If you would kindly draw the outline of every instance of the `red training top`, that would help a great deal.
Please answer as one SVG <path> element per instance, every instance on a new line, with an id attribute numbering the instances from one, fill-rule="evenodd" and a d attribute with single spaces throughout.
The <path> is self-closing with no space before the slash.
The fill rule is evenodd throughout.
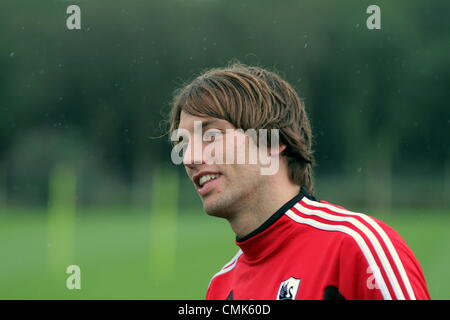
<path id="1" fill-rule="evenodd" d="M 396 231 L 382 222 L 364 214 L 349 211 L 341 207 L 317 200 L 302 188 L 300 193 L 281 208 L 256 230 L 245 237 L 235 240 L 240 249 L 234 258 L 227 264 L 211 279 L 207 292 L 206 299 L 275 299 L 279 300 L 296 299 L 430 299 L 423 273 L 419 264 L 412 251 Z"/>

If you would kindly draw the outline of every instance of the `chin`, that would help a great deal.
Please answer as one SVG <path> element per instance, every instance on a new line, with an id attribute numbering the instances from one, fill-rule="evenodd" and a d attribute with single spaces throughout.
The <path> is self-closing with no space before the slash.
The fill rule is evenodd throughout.
<path id="1" fill-rule="evenodd" d="M 212 199 L 212 197 L 208 197 L 208 199 L 203 200 L 203 206 L 204 210 L 208 215 L 213 216 L 224 218 L 228 218 L 227 217 L 229 213 L 229 208 L 224 201 L 220 201 L 220 199 Z"/>
<path id="2" fill-rule="evenodd" d="M 216 206 L 212 205 L 206 205 L 205 203 L 204 208 L 204 210 L 208 215 L 213 216 L 220 217 L 224 217 L 225 215 L 222 209 Z"/>

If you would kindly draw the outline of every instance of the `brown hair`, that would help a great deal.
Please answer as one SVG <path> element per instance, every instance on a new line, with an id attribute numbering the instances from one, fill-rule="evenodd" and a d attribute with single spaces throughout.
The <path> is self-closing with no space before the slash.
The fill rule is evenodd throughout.
<path id="1" fill-rule="evenodd" d="M 313 193 L 312 166 L 314 162 L 312 147 L 312 132 L 309 120 L 305 110 L 304 104 L 294 89 L 278 75 L 262 68 L 235 63 L 224 68 L 211 69 L 205 72 L 189 83 L 176 90 L 174 96 L 170 118 L 170 133 L 177 129 L 179 125 L 181 111 L 196 116 L 206 116 L 226 120 L 238 128 L 245 130 L 252 128 L 256 130 L 263 129 L 279 129 L 280 135 L 280 143 L 287 146 L 283 153 L 287 157 L 289 176 L 291 181 L 305 188 L 308 192 Z"/>

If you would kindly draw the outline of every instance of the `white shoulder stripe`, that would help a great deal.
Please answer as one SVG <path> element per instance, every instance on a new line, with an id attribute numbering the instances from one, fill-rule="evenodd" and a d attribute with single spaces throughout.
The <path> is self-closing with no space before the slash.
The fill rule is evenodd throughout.
<path id="1" fill-rule="evenodd" d="M 314 215 L 322 218 L 327 220 L 334 221 L 347 222 L 352 224 L 364 234 L 368 237 L 378 256 L 391 284 L 398 300 L 404 300 L 405 298 L 402 291 L 400 286 L 385 253 L 378 240 L 375 236 L 366 226 L 356 219 L 352 217 L 343 217 L 330 214 L 319 210 L 306 208 L 299 203 L 294 206 L 294 207 L 301 212 L 307 215 Z"/>
<path id="2" fill-rule="evenodd" d="M 212 280 L 216 277 L 222 274 L 226 273 L 230 271 L 236 266 L 238 259 L 242 254 L 243 253 L 242 250 L 239 250 L 232 260 L 231 260 L 218 272 L 212 277 L 208 285 L 208 289 L 211 284 Z"/>
<path id="3" fill-rule="evenodd" d="M 344 214 L 349 215 L 357 216 L 361 218 L 369 224 L 376 230 L 383 240 L 388 250 L 394 261 L 396 267 L 401 277 L 403 283 L 411 300 L 416 300 L 415 295 L 408 277 L 400 258 L 397 252 L 390 239 L 385 232 L 377 222 L 370 217 L 362 213 L 358 213 L 343 209 L 332 206 L 327 204 L 315 201 L 310 200 L 305 197 L 301 200 L 308 204 L 318 207 L 326 208 L 336 212 Z"/>
<path id="4" fill-rule="evenodd" d="M 313 219 L 305 218 L 301 217 L 293 212 L 292 210 L 288 210 L 285 214 L 295 221 L 299 223 L 305 224 L 322 230 L 333 231 L 339 231 L 347 234 L 351 236 L 356 242 L 360 248 L 368 263 L 373 273 L 376 282 L 380 288 L 382 295 L 385 300 L 391 300 L 392 298 L 381 273 L 371 252 L 366 243 L 360 234 L 350 228 L 340 225 L 335 225 L 325 224 L 317 221 Z"/>

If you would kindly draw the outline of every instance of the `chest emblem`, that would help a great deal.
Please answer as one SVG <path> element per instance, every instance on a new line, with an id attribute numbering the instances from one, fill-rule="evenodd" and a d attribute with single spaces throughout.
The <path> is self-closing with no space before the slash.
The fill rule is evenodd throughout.
<path id="1" fill-rule="evenodd" d="M 281 283 L 278 292 L 277 296 L 277 300 L 295 300 L 296 298 L 300 283 L 301 279 L 293 278 L 295 277 L 290 277 L 290 278 L 282 282 Z"/>

